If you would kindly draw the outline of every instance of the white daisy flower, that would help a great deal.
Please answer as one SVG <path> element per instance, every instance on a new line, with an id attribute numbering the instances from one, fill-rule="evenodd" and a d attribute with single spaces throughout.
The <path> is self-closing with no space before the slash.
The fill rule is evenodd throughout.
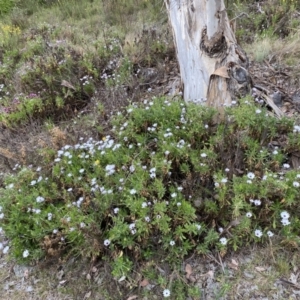
<path id="1" fill-rule="evenodd" d="M 284 226 L 290 225 L 290 221 L 287 219 L 282 219 L 281 222 L 283 225 Z"/>
<path id="2" fill-rule="evenodd" d="M 135 228 L 135 223 L 131 223 L 129 226 L 129 230 L 130 228 L 131 230 Z"/>
<path id="3" fill-rule="evenodd" d="M 26 249 L 23 253 L 23 258 L 27 258 L 29 255 L 29 251 L 27 250 Z"/>
<path id="4" fill-rule="evenodd" d="M 170 297 L 171 294 L 169 289 L 165 289 L 163 292 L 163 295 L 165 298 Z"/>
<path id="5" fill-rule="evenodd" d="M 109 241 L 111 240 L 106 239 L 104 242 L 105 247 L 106 246 L 109 246 L 111 242 Z"/>
<path id="6" fill-rule="evenodd" d="M 200 230 L 201 229 L 201 225 L 199 224 L 194 225 L 196 226 L 197 230 Z"/>
<path id="7" fill-rule="evenodd" d="M 255 200 L 254 201 L 254 205 L 256 206 L 260 206 L 261 204 L 261 200 L 257 199 Z"/>
<path id="8" fill-rule="evenodd" d="M 247 175 L 248 178 L 251 179 L 251 180 L 255 178 L 255 174 L 253 172 L 249 172 Z"/>
<path id="9" fill-rule="evenodd" d="M 7 247 L 4 247 L 3 252 L 2 250 L 3 254 L 7 254 L 9 250 L 9 246 L 5 246 Z"/>
<path id="10" fill-rule="evenodd" d="M 257 236 L 259 238 L 263 235 L 262 231 L 258 229 L 256 230 L 255 231 L 255 236 Z"/>
<path id="11" fill-rule="evenodd" d="M 51 221 L 53 216 L 53 214 L 52 213 L 48 213 L 48 220 Z"/>
<path id="12" fill-rule="evenodd" d="M 287 211 L 282 211 L 284 212 L 280 212 L 282 213 L 280 214 L 282 219 L 287 219 L 291 216 L 290 215 Z"/>
<path id="13" fill-rule="evenodd" d="M 224 236 L 223 238 L 222 238 L 219 240 L 222 245 L 226 245 L 228 241 L 227 240 Z"/>

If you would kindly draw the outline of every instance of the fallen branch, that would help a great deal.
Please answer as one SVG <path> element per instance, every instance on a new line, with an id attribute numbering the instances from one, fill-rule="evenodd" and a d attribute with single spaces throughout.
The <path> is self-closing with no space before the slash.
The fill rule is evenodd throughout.
<path id="1" fill-rule="evenodd" d="M 257 91 L 255 92 L 257 93 L 259 92 L 259 96 L 264 99 L 265 103 L 270 107 L 271 107 L 275 114 L 279 117 L 283 117 L 284 115 L 284 114 L 279 107 L 275 104 L 273 100 L 269 95 L 270 95 L 270 91 L 267 89 L 263 87 L 258 85 L 254 85 L 254 89 L 255 88 L 260 91 Z"/>

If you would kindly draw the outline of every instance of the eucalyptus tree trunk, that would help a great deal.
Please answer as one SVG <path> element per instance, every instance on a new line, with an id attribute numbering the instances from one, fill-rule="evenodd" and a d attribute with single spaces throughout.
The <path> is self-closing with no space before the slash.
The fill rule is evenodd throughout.
<path id="1" fill-rule="evenodd" d="M 247 70 L 248 66 L 248 60 L 246 54 L 237 43 L 234 32 L 232 31 L 223 0 L 164 0 L 168 11 L 169 17 L 173 32 L 184 92 L 184 97 L 185 101 L 206 102 L 209 106 L 218 107 L 222 107 L 226 105 L 230 105 L 233 100 L 245 95 L 249 92 L 251 80 Z"/>

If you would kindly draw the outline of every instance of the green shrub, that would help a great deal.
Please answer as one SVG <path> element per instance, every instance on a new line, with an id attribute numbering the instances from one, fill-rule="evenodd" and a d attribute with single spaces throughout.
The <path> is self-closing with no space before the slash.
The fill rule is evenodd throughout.
<path id="1" fill-rule="evenodd" d="M 10 12 L 15 5 L 15 1 L 13 0 L 0 0 L 0 15 L 6 14 L 6 13 Z"/>
<path id="2" fill-rule="evenodd" d="M 117 277 L 131 269 L 131 261 L 160 255 L 170 261 L 177 261 L 193 250 L 203 254 L 215 247 L 225 252 L 228 247 L 235 249 L 248 243 L 263 241 L 275 235 L 290 246 L 299 244 L 299 229 L 300 171 L 289 168 L 288 157 L 300 144 L 299 126 L 294 126 L 293 121 L 285 118 L 278 120 L 265 109 L 251 104 L 249 99 L 241 101 L 240 105 L 227 109 L 225 121 L 217 125 L 213 122 L 216 111 L 209 108 L 164 98 L 145 100 L 143 105 L 132 105 L 112 119 L 112 135 L 104 136 L 97 141 L 91 138 L 86 141 L 81 138 L 76 145 L 67 145 L 58 151 L 51 164 L 38 171 L 24 166 L 18 174 L 5 178 L 5 188 L 0 189 L 1 225 L 10 242 L 11 255 L 21 261 L 39 259 L 46 255 L 80 254 L 86 256 L 120 258 L 114 262 L 113 272 Z M 284 135 L 286 142 L 278 148 L 271 146 Z"/>
<path id="3" fill-rule="evenodd" d="M 4 108 L 0 113 L 0 123 L 12 128 L 29 122 L 32 118 L 38 120 L 43 120 L 50 117 L 54 119 L 59 119 L 61 115 L 67 112 L 70 114 L 70 109 L 74 110 L 82 108 L 89 103 L 90 98 L 94 95 L 95 87 L 95 80 L 98 76 L 97 71 L 106 64 L 107 60 L 95 57 L 98 54 L 89 52 L 84 56 L 78 55 L 66 42 L 58 41 L 53 44 L 42 39 L 40 35 L 37 35 L 27 42 L 21 52 L 15 49 L 5 51 L 4 63 L 0 67 L 0 83 L 4 85 L 0 91 L 0 103 Z M 44 36 L 48 36 L 52 28 L 43 28 Z M 13 81 L 18 83 L 14 85 L 10 84 Z M 13 94 L 14 100 L 10 101 Z M 107 55 L 107 59 L 111 56 Z"/>

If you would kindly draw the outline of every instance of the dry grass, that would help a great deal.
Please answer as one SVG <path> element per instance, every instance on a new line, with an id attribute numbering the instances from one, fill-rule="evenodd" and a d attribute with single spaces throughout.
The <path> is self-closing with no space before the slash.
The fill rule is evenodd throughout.
<path id="1" fill-rule="evenodd" d="M 67 140 L 66 133 L 59 128 L 59 127 L 56 126 L 51 129 L 50 130 L 51 138 L 51 142 L 54 148 L 58 150 L 66 141 Z"/>
<path id="2" fill-rule="evenodd" d="M 4 156 L 5 158 L 13 160 L 17 160 L 17 158 L 15 154 L 13 154 L 10 150 L 6 148 L 0 147 L 0 155 Z"/>
<path id="3" fill-rule="evenodd" d="M 258 62 L 261 62 L 266 59 L 266 60 L 284 64 L 284 63 L 295 62 L 299 62 L 300 56 L 300 46 L 299 48 L 300 40 L 300 32 L 295 33 L 295 34 L 284 39 L 276 39 L 268 37 L 258 39 L 252 44 L 245 46 L 245 49 L 252 59 Z"/>
<path id="4" fill-rule="evenodd" d="M 294 252 L 278 245 L 266 244 L 266 245 L 246 247 L 240 252 L 227 254 L 223 259 L 218 254 L 206 256 L 193 256 L 184 261 L 182 270 L 178 270 L 176 274 L 190 286 L 195 286 L 201 290 L 204 299 L 299 299 L 299 282 L 298 278 L 300 261 L 300 252 Z M 92 264 L 88 261 L 72 258 L 65 262 L 55 261 L 32 268 L 28 267 L 29 272 L 26 272 L 26 267 L 19 267 L 20 272 L 15 273 L 18 266 L 7 262 L 5 256 L 0 259 L 0 298 L 6 300 L 17 300 L 21 299 L 36 300 L 40 299 L 51 300 L 87 299 L 114 300 L 127 299 L 134 294 L 138 297 L 133 299 L 162 299 L 161 290 L 155 288 L 160 272 L 167 267 L 163 264 L 156 261 L 158 278 L 149 280 L 153 285 L 151 289 L 139 286 L 143 276 L 136 274 L 122 282 L 113 279 L 109 273 L 109 266 L 102 262 Z M 184 268 L 189 263 L 193 281 L 185 280 Z M 174 274 L 166 273 L 169 281 Z M 32 289 L 29 293 L 26 289 Z M 178 299 L 174 297 L 170 299 Z"/>
<path id="5" fill-rule="evenodd" d="M 252 59 L 258 62 L 261 62 L 266 59 L 272 54 L 274 47 L 274 41 L 270 38 L 265 38 L 263 39 L 259 39 L 250 45 L 246 45 L 245 48 L 246 52 L 250 55 Z"/>

